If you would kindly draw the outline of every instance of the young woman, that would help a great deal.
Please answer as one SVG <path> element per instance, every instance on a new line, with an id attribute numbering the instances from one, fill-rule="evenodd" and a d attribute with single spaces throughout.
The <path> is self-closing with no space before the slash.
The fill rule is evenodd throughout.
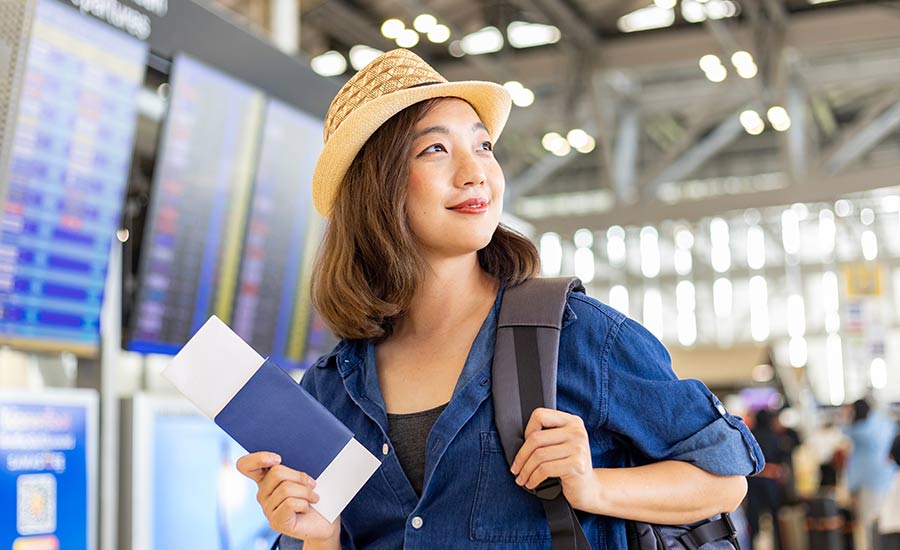
<path id="1" fill-rule="evenodd" d="M 483 82 L 448 82 L 409 50 L 394 50 L 379 57 L 356 75 L 339 92 L 326 115 L 326 144 L 312 181 L 317 209 L 330 220 L 314 278 L 314 303 L 342 342 L 305 374 L 301 384 L 348 426 L 362 444 L 382 459 L 382 465 L 333 525 L 308 506 L 317 501 L 314 479 L 279 464 L 279 456 L 263 452 L 243 456 L 237 468 L 259 484 L 258 499 L 273 527 L 284 535 L 281 547 L 328 548 L 550 548 L 550 534 L 540 501 L 525 491 L 549 477 L 559 477 L 567 500 L 578 511 L 587 538 L 595 549 L 625 549 L 624 518 L 669 524 L 693 521 L 736 508 L 746 492 L 745 476 L 760 471 L 764 458 L 749 431 L 697 380 L 677 380 L 664 347 L 641 326 L 596 300 L 574 293 L 569 301 L 559 345 L 558 410 L 537 409 L 527 425 L 526 440 L 509 471 L 494 424 L 490 372 L 498 310 L 504 289 L 538 274 L 538 253 L 529 241 L 500 225 L 505 182 L 492 150 L 510 110 L 510 98 L 500 85 Z"/>

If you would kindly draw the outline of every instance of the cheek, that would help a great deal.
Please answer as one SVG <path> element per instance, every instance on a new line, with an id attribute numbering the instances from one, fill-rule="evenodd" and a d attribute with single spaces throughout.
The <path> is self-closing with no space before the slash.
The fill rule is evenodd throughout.
<path id="1" fill-rule="evenodd" d="M 411 178 L 410 179 L 407 189 L 406 207 L 409 217 L 414 217 L 426 215 L 433 206 L 430 199 L 430 195 L 428 182 Z"/>

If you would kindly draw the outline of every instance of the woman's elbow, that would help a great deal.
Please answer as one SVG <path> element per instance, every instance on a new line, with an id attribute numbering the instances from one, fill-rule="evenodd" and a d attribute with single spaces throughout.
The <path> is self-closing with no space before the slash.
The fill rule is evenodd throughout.
<path id="1" fill-rule="evenodd" d="M 722 497 L 721 501 L 722 509 L 718 512 L 731 512 L 738 508 L 743 500 L 747 492 L 747 481 L 745 476 L 724 476 L 720 478 L 722 486 Z"/>

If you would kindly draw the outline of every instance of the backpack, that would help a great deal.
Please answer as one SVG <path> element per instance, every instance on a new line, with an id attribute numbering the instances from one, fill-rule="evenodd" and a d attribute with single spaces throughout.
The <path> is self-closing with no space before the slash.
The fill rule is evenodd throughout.
<path id="1" fill-rule="evenodd" d="M 556 409 L 557 363 L 562 319 L 570 292 L 584 292 L 584 288 L 577 278 L 532 279 L 514 287 L 507 288 L 503 297 L 498 323 L 492 370 L 492 398 L 497 428 L 507 462 L 511 465 L 524 440 L 524 429 L 534 410 L 539 407 Z M 627 521 L 626 528 L 629 550 L 740 550 L 735 529 L 728 513 L 724 513 L 695 523 L 673 526 Z M 544 481 L 533 490 L 525 489 L 541 500 L 551 533 L 553 550 L 591 550 L 574 510 L 565 498 L 558 477 Z"/>

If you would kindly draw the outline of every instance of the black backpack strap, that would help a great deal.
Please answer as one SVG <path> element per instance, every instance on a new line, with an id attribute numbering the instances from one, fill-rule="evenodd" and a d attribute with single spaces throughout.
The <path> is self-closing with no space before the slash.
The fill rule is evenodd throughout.
<path id="1" fill-rule="evenodd" d="M 569 294 L 573 291 L 585 292 L 578 278 L 564 279 L 533 279 L 505 290 L 499 317 L 492 371 L 492 396 L 496 422 L 507 461 L 510 465 L 524 442 L 524 429 L 534 410 L 539 407 L 556 408 L 557 361 L 562 320 Z M 547 480 L 531 492 L 541 499 L 551 532 L 553 550 L 589 550 L 590 546 L 573 510 L 564 496 L 558 478 Z"/>
<path id="2" fill-rule="evenodd" d="M 679 538 L 688 550 L 698 550 L 705 544 L 716 541 L 726 539 L 730 541 L 735 548 L 739 548 L 739 544 L 737 540 L 737 532 L 733 523 L 728 513 L 722 513 L 720 518 L 713 521 L 709 521 L 698 526 L 681 536 Z"/>

